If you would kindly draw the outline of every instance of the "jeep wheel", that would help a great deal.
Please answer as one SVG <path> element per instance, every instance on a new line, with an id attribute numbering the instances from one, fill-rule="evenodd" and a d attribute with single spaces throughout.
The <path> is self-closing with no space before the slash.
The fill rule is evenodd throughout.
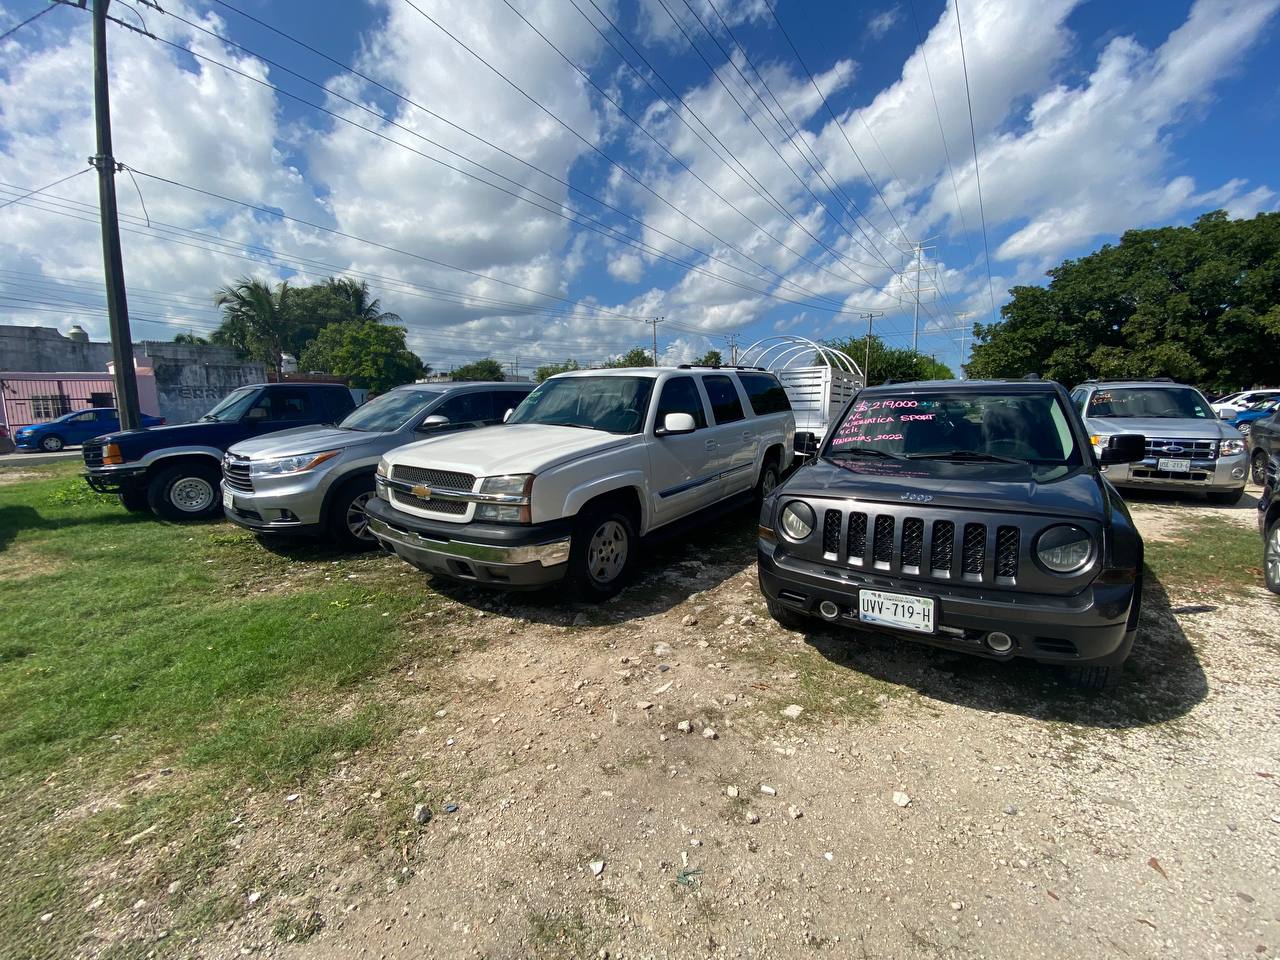
<path id="1" fill-rule="evenodd" d="M 1069 668 L 1069 675 L 1072 685 L 1080 689 L 1088 691 L 1101 691 L 1112 688 L 1119 683 L 1122 673 L 1123 665 L 1110 665 L 1106 666 L 1092 665 L 1082 665 Z"/>
<path id="2" fill-rule="evenodd" d="M 368 550 L 377 546 L 378 542 L 369 529 L 365 505 L 375 494 L 371 477 L 350 481 L 335 494 L 329 511 L 328 526 L 330 535 L 334 541 L 349 550 Z"/>
<path id="3" fill-rule="evenodd" d="M 1268 529 L 1264 543 L 1264 575 L 1267 588 L 1273 593 L 1280 594 L 1280 520 L 1274 521 Z"/>
<path id="4" fill-rule="evenodd" d="M 219 492 L 220 469 L 212 464 L 189 463 L 160 470 L 150 482 L 147 493 L 149 505 L 154 513 L 162 519 L 178 522 L 211 518 L 221 511 Z"/>
<path id="5" fill-rule="evenodd" d="M 1254 451 L 1251 460 L 1251 476 L 1253 483 L 1262 486 L 1266 484 L 1266 473 L 1267 459 L 1266 454 L 1262 449 Z"/>
<path id="6" fill-rule="evenodd" d="M 1243 486 L 1235 490 L 1207 492 L 1206 496 L 1209 503 L 1222 506 L 1231 506 L 1235 504 L 1242 498 L 1245 489 Z"/>
<path id="7" fill-rule="evenodd" d="M 804 626 L 805 618 L 786 606 L 775 600 L 766 597 L 766 607 L 771 617 L 782 627 L 792 630 L 801 630 Z"/>
<path id="8" fill-rule="evenodd" d="M 119 491 L 119 499 L 122 506 L 128 511 L 134 513 L 146 513 L 151 511 L 148 501 L 147 489 L 143 488 L 129 487 Z"/>
<path id="9" fill-rule="evenodd" d="M 56 452 L 61 451 L 64 447 L 64 442 L 61 437 L 55 434 L 50 434 L 41 439 L 40 444 L 40 448 L 46 452 Z"/>
<path id="10" fill-rule="evenodd" d="M 622 510 L 614 505 L 589 510 L 581 515 L 572 535 L 568 577 L 579 598 L 587 601 L 606 599 L 613 596 L 621 590 L 632 565 L 636 544 L 635 528 L 632 519 Z"/>

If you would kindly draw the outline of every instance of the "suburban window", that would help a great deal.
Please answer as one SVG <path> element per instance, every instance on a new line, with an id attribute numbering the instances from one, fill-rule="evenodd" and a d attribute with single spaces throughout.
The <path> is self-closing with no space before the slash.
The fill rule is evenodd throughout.
<path id="1" fill-rule="evenodd" d="M 433 415 L 446 416 L 451 424 L 484 422 L 493 419 L 491 394 L 476 392 L 458 395 L 447 399 L 432 411 Z"/>
<path id="2" fill-rule="evenodd" d="M 692 416 L 697 429 L 701 429 L 707 426 L 703 402 L 692 377 L 682 376 L 667 380 L 662 389 L 657 410 L 655 422 L 660 429 L 667 414 L 676 413 L 686 413 Z"/>
<path id="3" fill-rule="evenodd" d="M 743 373 L 738 374 L 739 380 L 748 396 L 752 409 L 757 416 L 790 411 L 791 407 L 785 391 L 780 382 L 773 375 L 765 373 Z"/>
<path id="4" fill-rule="evenodd" d="M 730 377 L 722 375 L 713 375 L 702 378 L 711 404 L 714 419 L 717 424 L 726 424 L 744 419 L 744 413 L 736 390 Z"/>

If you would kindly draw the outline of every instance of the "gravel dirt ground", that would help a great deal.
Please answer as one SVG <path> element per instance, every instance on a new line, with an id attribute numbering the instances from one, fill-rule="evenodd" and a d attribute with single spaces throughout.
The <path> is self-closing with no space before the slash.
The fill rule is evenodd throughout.
<path id="1" fill-rule="evenodd" d="M 655 550 L 637 583 L 616 600 L 594 608 L 565 608 L 552 597 L 504 597 L 440 585 L 447 601 L 421 625 L 448 624 L 459 644 L 377 679 L 416 719 L 391 750 L 338 760 L 333 774 L 295 794 L 245 796 L 237 809 L 237 868 L 223 873 L 250 905 L 189 946 L 190 955 L 221 958 L 254 953 L 295 958 L 546 957 L 1243 957 L 1280 950 L 1280 739 L 1277 712 L 1280 636 L 1276 602 L 1260 585 L 1208 596 L 1193 582 L 1147 582 L 1141 639 L 1119 688 L 1101 697 L 1074 692 L 1047 668 L 1021 663 L 998 665 L 862 634 L 782 630 L 767 617 L 756 588 L 749 527 L 739 515 Z M 1133 505 L 1144 532 L 1169 539 L 1192 520 L 1250 524 L 1252 497 L 1232 510 L 1154 500 Z"/>

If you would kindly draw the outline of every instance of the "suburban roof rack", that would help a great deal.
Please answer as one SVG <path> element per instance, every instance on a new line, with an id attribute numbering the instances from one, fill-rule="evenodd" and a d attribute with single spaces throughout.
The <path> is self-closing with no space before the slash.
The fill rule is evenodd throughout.
<path id="1" fill-rule="evenodd" d="M 1089 378 L 1081 381 L 1081 384 L 1124 383 L 1132 382 L 1133 383 L 1149 382 L 1162 383 L 1177 383 L 1172 377 L 1163 376 L 1161 377 L 1139 377 L 1117 378 Z"/>
<path id="2" fill-rule="evenodd" d="M 677 365 L 677 369 L 717 369 L 760 371 L 764 372 L 766 368 L 759 366 L 731 364 L 699 364 L 683 363 Z"/>

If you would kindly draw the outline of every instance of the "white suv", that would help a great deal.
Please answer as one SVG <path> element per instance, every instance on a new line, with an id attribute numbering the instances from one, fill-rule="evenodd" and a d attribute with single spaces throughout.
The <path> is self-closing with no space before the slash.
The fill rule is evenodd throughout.
<path id="1" fill-rule="evenodd" d="M 771 491 L 793 460 L 795 421 L 784 390 L 774 375 L 760 370 L 680 367 L 580 371 L 556 376 L 539 385 L 500 427 L 410 444 L 387 452 L 377 470 L 377 497 L 366 506 L 372 533 L 389 549 L 426 572 L 498 587 L 534 589 L 567 578 L 578 595 L 589 600 L 609 597 L 621 588 L 641 537 L 712 507 L 725 507 Z"/>

